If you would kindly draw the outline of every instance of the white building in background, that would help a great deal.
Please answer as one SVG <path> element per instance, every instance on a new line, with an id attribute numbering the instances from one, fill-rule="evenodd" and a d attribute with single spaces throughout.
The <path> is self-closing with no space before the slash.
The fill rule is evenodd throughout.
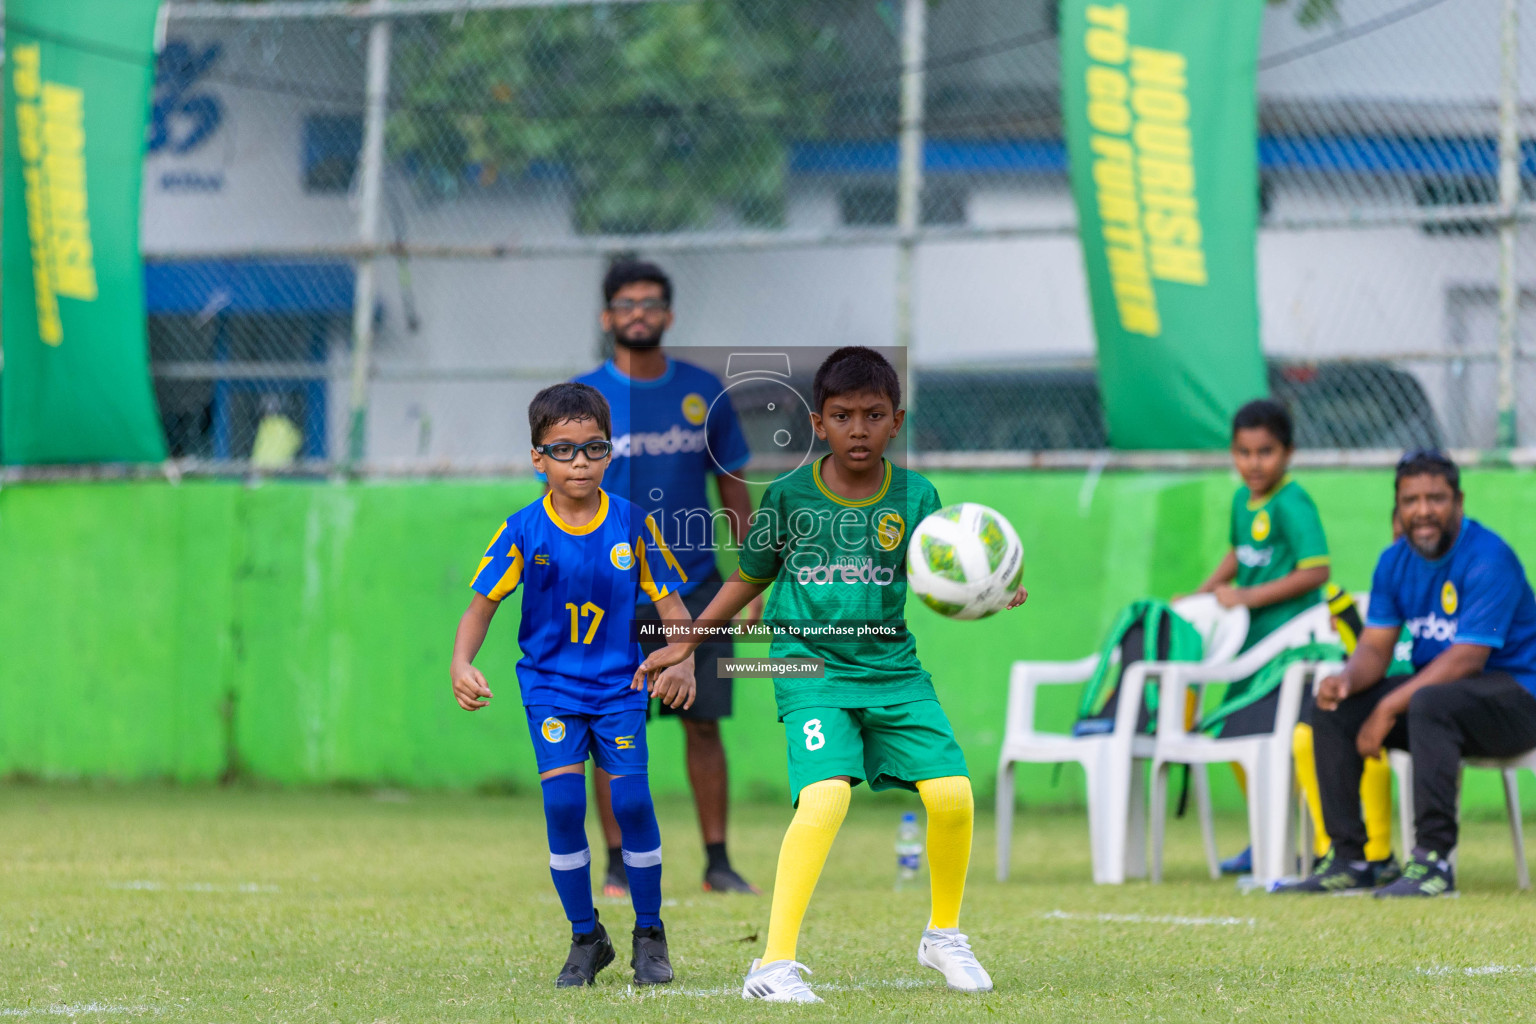
<path id="1" fill-rule="evenodd" d="M 243 251 L 300 253 L 353 242 L 357 212 L 349 194 L 359 139 L 365 26 L 333 20 L 273 24 L 172 19 L 144 185 L 143 247 L 150 258 L 152 344 L 163 411 L 187 453 L 241 457 L 261 394 L 275 387 L 251 363 L 279 363 L 293 415 L 307 427 L 310 455 L 337 455 L 344 445 L 351 268 L 322 256 L 302 266 L 217 264 L 208 256 Z M 601 356 L 597 322 L 603 253 L 533 259 L 384 261 L 368 439 L 369 458 L 489 462 L 521 458 L 527 399 L 537 387 L 593 365 Z M 1261 149 L 1267 223 L 1406 209 L 1446 199 L 1425 184 L 1485 155 L 1497 135 L 1498 7 L 1496 0 L 1460 0 L 1261 73 L 1263 134 L 1329 140 L 1327 160 Z M 1498 245 L 1491 234 L 1433 233 L 1407 224 L 1390 227 L 1260 231 L 1258 271 L 1264 346 L 1271 355 L 1308 359 L 1492 350 Z M 1079 247 L 1070 232 L 1032 237 L 927 243 L 918 253 L 914 366 L 925 367 L 1092 358 L 1093 337 Z M 890 344 L 894 335 L 895 257 L 892 247 L 837 247 L 661 255 L 678 286 L 673 346 Z M 984 229 L 1073 223 L 1060 142 L 1038 127 L 979 143 L 932 132 L 927 171 L 942 221 Z M 558 182 L 462 182 L 453 198 L 426 198 L 403 166 L 388 169 L 385 237 L 442 245 L 578 241 Z M 894 143 L 798 149 L 787 214 L 789 232 L 837 232 L 862 216 L 854 191 L 893 188 Z M 930 97 L 965 88 L 1050 105 L 1058 64 L 1050 41 L 1024 61 L 1002 52 L 934 72 Z M 970 51 L 1047 25 L 1048 8 L 984 0 L 948 0 L 931 39 L 931 54 Z M 1413 364 L 1456 443 L 1492 441 L 1491 363 L 1456 372 L 1427 360 Z M 1280 56 L 1395 9 L 1387 0 L 1341 0 L 1341 25 L 1303 31 L 1284 8 L 1267 11 L 1262 53 Z M 1536 15 L 1521 19 L 1527 52 L 1536 52 Z M 1523 94 L 1536 97 L 1536 65 L 1522 67 Z M 1521 390 L 1536 395 L 1536 375 L 1522 371 Z M 236 363 L 229 373 L 192 364 Z"/>

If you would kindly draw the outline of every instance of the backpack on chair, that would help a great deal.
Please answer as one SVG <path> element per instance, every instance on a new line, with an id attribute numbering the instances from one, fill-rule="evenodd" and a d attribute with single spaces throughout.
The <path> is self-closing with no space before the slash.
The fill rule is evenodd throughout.
<path id="1" fill-rule="evenodd" d="M 1072 735 L 1078 737 L 1107 734 L 1113 731 L 1121 694 L 1121 685 L 1126 668 L 1139 661 L 1198 661 L 1202 657 L 1203 640 L 1198 631 L 1165 602 L 1149 599 L 1134 602 L 1121 611 L 1107 637 L 1095 671 L 1085 687 Z M 1137 716 L 1136 732 L 1146 734 L 1155 733 L 1158 692 L 1157 687 L 1146 687 L 1143 692 L 1143 704 Z"/>

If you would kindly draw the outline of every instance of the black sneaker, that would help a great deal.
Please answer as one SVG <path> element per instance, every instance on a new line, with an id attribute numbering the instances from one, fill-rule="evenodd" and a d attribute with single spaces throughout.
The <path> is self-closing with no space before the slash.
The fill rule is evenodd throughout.
<path id="1" fill-rule="evenodd" d="M 601 891 L 603 896 L 613 898 L 628 898 L 629 892 L 626 873 L 622 862 L 616 862 L 610 864 L 603 881 Z"/>
<path id="2" fill-rule="evenodd" d="M 670 960 L 663 926 L 636 927 L 633 932 L 633 952 L 631 965 L 634 969 L 634 985 L 665 984 L 671 982 L 674 976 Z"/>
<path id="3" fill-rule="evenodd" d="M 727 867 L 705 870 L 702 887 L 705 892 L 739 893 L 754 895 L 760 895 L 762 891 L 742 878 L 733 868 Z"/>
<path id="4" fill-rule="evenodd" d="M 1369 866 L 1357 869 L 1348 862 L 1337 857 L 1331 848 L 1328 853 L 1317 863 L 1312 874 L 1306 878 L 1296 882 L 1277 885 L 1273 891 L 1277 893 L 1320 893 L 1325 894 L 1367 890 L 1373 888 L 1375 875 Z"/>
<path id="5" fill-rule="evenodd" d="M 1441 857 L 1438 852 L 1416 847 L 1400 878 L 1377 891 L 1375 895 L 1382 898 L 1438 896 L 1455 892 L 1454 873 L 1448 860 Z"/>
<path id="6" fill-rule="evenodd" d="M 1377 887 L 1387 886 L 1396 881 L 1402 876 L 1402 869 L 1394 854 L 1390 854 L 1387 858 L 1377 861 L 1369 861 L 1368 864 L 1373 873 L 1373 885 Z"/>
<path id="7" fill-rule="evenodd" d="M 555 982 L 556 987 L 579 987 L 593 984 L 597 974 L 615 959 L 615 952 L 607 932 L 599 921 L 595 930 L 586 934 L 574 936 L 569 954 Z"/>

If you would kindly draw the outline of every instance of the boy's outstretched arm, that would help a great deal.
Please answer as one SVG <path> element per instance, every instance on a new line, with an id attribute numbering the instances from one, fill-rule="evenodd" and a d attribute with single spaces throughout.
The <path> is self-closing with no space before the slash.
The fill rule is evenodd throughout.
<path id="1" fill-rule="evenodd" d="M 657 698 L 668 707 L 686 709 L 692 707 L 696 694 L 696 682 L 692 654 L 650 680 L 650 696 Z M 672 590 L 654 603 L 661 621 L 674 628 L 692 623 L 692 619 L 680 594 Z M 645 687 L 646 680 L 637 672 L 630 689 L 640 690 Z"/>
<path id="2" fill-rule="evenodd" d="M 1214 593 L 1221 587 L 1231 582 L 1236 576 L 1238 568 L 1238 563 L 1235 550 L 1229 549 L 1214 571 L 1196 591 L 1196 593 Z"/>
<path id="3" fill-rule="evenodd" d="M 473 711 L 485 706 L 493 696 L 482 673 L 471 664 L 483 644 L 489 625 L 500 604 L 477 592 L 461 618 L 456 632 L 451 669 L 451 679 L 455 698 L 463 709 Z"/>
<path id="4" fill-rule="evenodd" d="M 1214 592 L 1223 607 L 1232 608 L 1240 605 L 1250 608 L 1260 608 L 1283 602 L 1317 589 L 1327 583 L 1331 571 L 1327 565 L 1294 570 L 1280 579 L 1250 587 L 1218 586 Z"/>
<path id="5" fill-rule="evenodd" d="M 738 571 L 734 571 L 684 636 L 672 639 L 667 646 L 649 655 L 636 671 L 635 680 L 637 684 L 651 679 L 664 669 L 680 663 L 691 656 L 696 648 L 708 638 L 711 631 L 727 624 L 752 600 L 766 590 L 770 583 L 753 583 L 742 579 Z"/>

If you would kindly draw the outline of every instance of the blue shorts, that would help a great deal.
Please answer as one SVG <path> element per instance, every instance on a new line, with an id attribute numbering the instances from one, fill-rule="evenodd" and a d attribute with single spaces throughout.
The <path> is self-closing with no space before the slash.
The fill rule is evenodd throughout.
<path id="1" fill-rule="evenodd" d="M 590 754 L 598 766 L 613 775 L 646 775 L 648 768 L 648 749 L 646 735 L 646 708 L 640 708 L 603 715 L 592 715 L 562 711 L 550 706 L 533 705 L 525 708 L 539 773 L 585 762 Z"/>

